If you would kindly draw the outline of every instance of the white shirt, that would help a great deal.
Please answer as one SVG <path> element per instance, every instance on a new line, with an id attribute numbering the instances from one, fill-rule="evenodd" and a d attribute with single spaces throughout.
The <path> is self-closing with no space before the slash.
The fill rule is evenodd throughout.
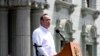
<path id="1" fill-rule="evenodd" d="M 35 44 L 40 45 L 43 47 L 38 47 L 39 55 L 49 56 L 53 56 L 56 55 L 56 52 L 53 38 L 51 34 L 48 30 L 48 29 L 45 28 L 41 26 L 35 30 L 32 35 L 32 39 L 33 43 L 37 43 Z"/>

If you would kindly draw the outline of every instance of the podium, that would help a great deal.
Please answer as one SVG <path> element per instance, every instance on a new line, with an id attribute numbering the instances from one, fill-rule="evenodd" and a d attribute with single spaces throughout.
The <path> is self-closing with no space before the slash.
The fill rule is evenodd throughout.
<path id="1" fill-rule="evenodd" d="M 65 43 L 64 47 L 63 48 L 56 56 L 82 56 L 81 49 L 80 50 L 80 45 L 76 43 L 70 42 L 69 43 Z"/>

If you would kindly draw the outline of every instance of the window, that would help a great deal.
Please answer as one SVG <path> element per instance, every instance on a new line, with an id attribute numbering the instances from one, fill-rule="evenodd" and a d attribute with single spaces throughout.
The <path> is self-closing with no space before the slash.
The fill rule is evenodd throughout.
<path id="1" fill-rule="evenodd" d="M 96 7 L 96 0 L 82 0 L 82 7 L 91 8 L 95 9 Z"/>
<path id="2" fill-rule="evenodd" d="M 87 7 L 90 7 L 90 0 L 87 0 Z"/>
<path id="3" fill-rule="evenodd" d="M 93 50 L 92 45 L 86 45 L 86 54 L 87 52 L 86 56 L 92 56 L 92 48 Z"/>

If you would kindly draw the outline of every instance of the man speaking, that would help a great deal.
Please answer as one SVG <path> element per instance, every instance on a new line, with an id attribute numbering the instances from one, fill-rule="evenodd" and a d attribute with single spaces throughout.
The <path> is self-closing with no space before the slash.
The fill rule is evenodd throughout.
<path id="1" fill-rule="evenodd" d="M 36 29 L 33 31 L 32 38 L 33 43 L 34 43 L 37 50 L 36 53 L 37 51 L 37 56 L 52 56 L 56 55 L 55 44 L 54 45 L 54 40 L 51 34 L 48 29 L 49 29 L 51 22 L 50 23 L 51 17 L 47 14 L 43 14 L 40 18 L 40 26 Z"/>

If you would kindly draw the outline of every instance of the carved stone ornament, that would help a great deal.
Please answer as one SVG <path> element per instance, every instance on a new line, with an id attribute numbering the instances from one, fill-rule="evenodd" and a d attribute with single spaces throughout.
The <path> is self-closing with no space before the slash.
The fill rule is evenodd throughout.
<path id="1" fill-rule="evenodd" d="M 62 34 L 66 37 L 71 41 L 75 40 L 74 39 L 73 37 L 72 39 L 72 34 L 75 32 L 72 28 L 72 22 L 70 20 L 64 19 L 57 19 L 56 22 L 56 28 L 60 30 Z M 68 36 L 69 36 L 69 37 L 68 38 Z"/>
<path id="2" fill-rule="evenodd" d="M 49 4 L 47 2 L 43 3 L 34 1 L 35 2 L 32 2 L 31 8 L 34 9 L 48 9 L 49 8 Z"/>
<path id="3" fill-rule="evenodd" d="M 96 20 L 98 17 L 100 13 L 100 11 L 95 11 L 95 13 L 93 15 L 94 20 Z"/>
<path id="4" fill-rule="evenodd" d="M 82 34 L 81 32 L 82 37 L 85 37 L 86 42 L 91 42 L 91 43 L 95 41 L 96 42 L 95 38 L 96 39 L 98 37 L 97 30 L 96 26 L 90 25 L 83 25 L 82 30 Z"/>
<path id="5" fill-rule="evenodd" d="M 64 8 L 68 10 L 70 15 L 72 12 L 73 14 L 74 8 L 75 6 L 76 8 L 76 5 L 69 3 L 65 1 L 56 0 L 55 3 L 55 8 L 57 12 Z"/>
<path id="6" fill-rule="evenodd" d="M 93 38 L 97 38 L 98 37 L 97 30 L 96 26 L 92 26 L 90 30 L 91 35 Z"/>
<path id="7" fill-rule="evenodd" d="M 94 20 L 96 20 L 98 17 L 100 13 L 100 11 L 90 8 L 82 8 L 81 11 L 82 17 L 84 17 L 89 14 L 92 15 Z"/>
<path id="8" fill-rule="evenodd" d="M 91 25 L 87 26 L 86 25 L 82 25 L 82 31 L 81 35 L 84 37 L 88 36 L 88 32 L 90 31 Z"/>

